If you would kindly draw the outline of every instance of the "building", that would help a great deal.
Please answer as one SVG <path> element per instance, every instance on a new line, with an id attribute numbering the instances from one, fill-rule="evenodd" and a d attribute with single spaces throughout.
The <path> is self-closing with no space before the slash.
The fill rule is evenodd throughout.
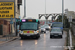
<path id="1" fill-rule="evenodd" d="M 11 33 L 11 29 L 13 34 L 14 33 L 17 31 L 15 31 L 16 29 L 15 18 L 18 18 L 20 15 L 20 5 L 22 5 L 22 0 L 0 0 L 0 33 L 1 31 L 0 35 L 6 35 Z M 11 16 L 13 19 L 13 24 L 11 25 L 10 23 L 11 19 L 10 21 Z M 12 26 L 12 30 L 11 28 Z M 7 6 L 7 7 L 6 8 L 6 6 Z"/>
<path id="2" fill-rule="evenodd" d="M 72 19 L 75 19 L 75 12 L 74 11 L 70 11 L 67 9 L 65 9 L 65 13 L 68 19 L 69 19 L 70 16 L 72 16 Z"/>

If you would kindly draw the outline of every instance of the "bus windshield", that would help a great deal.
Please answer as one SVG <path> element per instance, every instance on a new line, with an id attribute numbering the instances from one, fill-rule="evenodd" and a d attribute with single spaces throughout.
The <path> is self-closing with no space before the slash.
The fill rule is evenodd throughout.
<path id="1" fill-rule="evenodd" d="M 38 28 L 38 23 L 34 22 L 22 22 L 21 26 L 21 30 L 37 30 Z"/>

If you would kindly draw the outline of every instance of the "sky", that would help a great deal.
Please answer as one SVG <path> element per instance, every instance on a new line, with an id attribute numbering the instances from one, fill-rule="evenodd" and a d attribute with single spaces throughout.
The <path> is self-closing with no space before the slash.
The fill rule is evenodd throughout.
<path id="1" fill-rule="evenodd" d="M 46 14 L 57 13 L 62 13 L 62 0 L 46 0 L 46 3 L 45 0 L 26 0 L 26 17 L 31 17 L 36 19 L 40 18 L 38 16 L 38 14 L 45 14 L 45 2 L 46 4 Z M 64 0 L 64 13 L 66 8 L 67 9 L 70 11 L 75 11 L 75 0 Z M 24 15 L 24 0 L 22 0 L 22 5 L 20 7 L 20 15 L 22 19 Z M 44 16 L 43 18 L 42 16 L 41 20 L 45 20 Z M 48 18 L 51 19 L 51 17 Z"/>

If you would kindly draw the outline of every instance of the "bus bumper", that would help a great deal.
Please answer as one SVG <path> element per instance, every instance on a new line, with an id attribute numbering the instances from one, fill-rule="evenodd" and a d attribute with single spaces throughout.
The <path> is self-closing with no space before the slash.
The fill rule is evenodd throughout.
<path id="1" fill-rule="evenodd" d="M 29 33 L 29 35 L 23 34 L 19 34 L 20 37 L 36 37 L 41 35 L 39 33 L 37 34 L 30 35 Z"/>

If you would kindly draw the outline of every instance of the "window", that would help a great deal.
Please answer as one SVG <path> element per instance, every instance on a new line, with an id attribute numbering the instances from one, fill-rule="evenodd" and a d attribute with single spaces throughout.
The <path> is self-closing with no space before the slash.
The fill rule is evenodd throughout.
<path id="1" fill-rule="evenodd" d="M 35 22 L 25 22 L 21 24 L 21 30 L 37 30 L 38 28 L 38 24 Z"/>
<path id="2" fill-rule="evenodd" d="M 7 21 L 5 19 L 4 21 L 4 25 L 7 25 Z"/>

